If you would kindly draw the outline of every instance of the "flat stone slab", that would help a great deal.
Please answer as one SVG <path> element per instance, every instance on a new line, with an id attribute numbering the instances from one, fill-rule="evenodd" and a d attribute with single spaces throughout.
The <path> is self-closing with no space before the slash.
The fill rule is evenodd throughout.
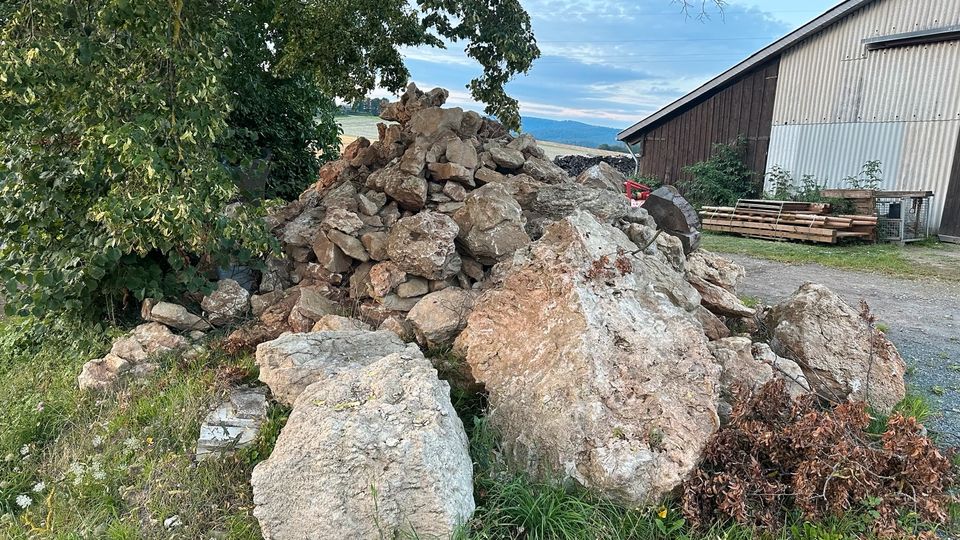
<path id="1" fill-rule="evenodd" d="M 229 455 L 238 449 L 249 446 L 255 441 L 261 427 L 267 416 L 266 388 L 235 388 L 228 397 L 207 415 L 201 427 L 197 446 L 196 457 L 197 461 Z"/>

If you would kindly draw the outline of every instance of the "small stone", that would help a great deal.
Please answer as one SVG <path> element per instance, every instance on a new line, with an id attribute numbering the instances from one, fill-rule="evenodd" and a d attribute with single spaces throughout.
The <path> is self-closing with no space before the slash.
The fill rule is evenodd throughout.
<path id="1" fill-rule="evenodd" d="M 340 208 L 333 208 L 328 210 L 321 226 L 329 230 L 337 230 L 347 234 L 354 234 L 363 227 L 364 223 L 356 213 Z"/>
<path id="2" fill-rule="evenodd" d="M 463 185 L 453 182 L 448 182 L 444 185 L 443 194 L 447 195 L 452 201 L 464 201 L 467 195 L 467 192 Z"/>
<path id="3" fill-rule="evenodd" d="M 383 232 L 370 232 L 362 235 L 360 239 L 363 246 L 366 250 L 370 258 L 376 261 L 382 261 L 388 259 L 387 250 L 387 234 Z"/>
<path id="4" fill-rule="evenodd" d="M 370 258 L 361 241 L 355 237 L 346 234 L 338 230 L 333 230 L 328 233 L 328 238 L 338 247 L 342 250 L 344 254 L 354 259 L 364 262 L 368 261 Z"/>
<path id="5" fill-rule="evenodd" d="M 391 261 L 386 261 L 372 266 L 369 273 L 370 285 L 370 294 L 376 298 L 382 298 L 388 294 L 407 279 L 407 274 L 398 265 Z"/>
<path id="6" fill-rule="evenodd" d="M 223 279 L 217 282 L 217 289 L 208 296 L 205 296 L 201 302 L 201 306 L 206 314 L 208 321 L 215 326 L 221 326 L 239 321 L 246 315 L 249 305 L 250 293 L 236 281 L 232 279 Z"/>
<path id="7" fill-rule="evenodd" d="M 411 298 L 423 296 L 429 293 L 429 284 L 428 280 L 418 277 L 412 277 L 405 282 L 399 285 L 396 290 L 397 295 L 401 298 Z"/>

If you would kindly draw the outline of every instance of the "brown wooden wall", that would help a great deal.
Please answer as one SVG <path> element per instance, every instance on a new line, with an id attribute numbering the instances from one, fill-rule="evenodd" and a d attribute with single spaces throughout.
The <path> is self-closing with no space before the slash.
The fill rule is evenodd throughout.
<path id="1" fill-rule="evenodd" d="M 955 152 L 953 166 L 941 221 L 940 234 L 956 237 L 960 237 L 960 139 L 958 139 L 957 148 Z"/>
<path id="2" fill-rule="evenodd" d="M 646 132 L 643 138 L 642 156 L 640 160 L 640 174 L 668 183 L 690 177 L 681 170 L 686 166 L 708 159 L 715 143 L 730 144 L 741 134 L 748 138 L 747 164 L 755 171 L 758 185 L 762 185 L 770 137 L 779 66 L 779 57 L 756 68 L 686 111 L 675 114 Z"/>

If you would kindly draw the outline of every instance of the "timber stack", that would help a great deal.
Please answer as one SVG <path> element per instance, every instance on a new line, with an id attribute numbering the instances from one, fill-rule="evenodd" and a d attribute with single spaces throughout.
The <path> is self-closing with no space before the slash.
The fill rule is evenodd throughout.
<path id="1" fill-rule="evenodd" d="M 846 238 L 875 239 L 877 216 L 859 215 L 830 215 L 830 204 L 773 200 L 740 199 L 734 207 L 706 206 L 700 211 L 704 229 L 713 231 L 739 234 L 744 236 L 768 239 L 798 240 L 832 244 Z"/>

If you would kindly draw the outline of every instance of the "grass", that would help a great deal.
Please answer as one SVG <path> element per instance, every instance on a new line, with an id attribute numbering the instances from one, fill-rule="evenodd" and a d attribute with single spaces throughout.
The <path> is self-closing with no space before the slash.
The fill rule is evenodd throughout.
<path id="1" fill-rule="evenodd" d="M 0 377 L 6 398 L 0 417 L 0 538 L 109 539 L 212 538 L 242 540 L 262 538 L 254 517 L 249 479 L 253 466 L 268 455 L 289 411 L 275 405 L 256 445 L 229 458 L 193 464 L 192 457 L 201 420 L 230 385 L 254 380 L 257 374 L 251 357 L 207 352 L 188 362 L 177 356 L 161 357 L 158 373 L 143 383 L 124 387 L 117 393 L 99 397 L 79 392 L 75 379 L 84 361 L 102 355 L 121 329 L 68 323 L 52 328 L 17 319 L 0 321 Z M 474 466 L 476 513 L 456 534 L 455 540 L 493 540 L 522 538 L 527 540 L 728 539 L 768 538 L 833 539 L 862 537 L 869 524 L 856 512 L 826 523 L 812 524 L 796 518 L 777 534 L 720 522 L 707 531 L 693 531 L 671 500 L 652 508 L 625 508 L 569 483 L 534 480 L 505 466 L 495 433 L 489 428 L 483 396 L 454 387 L 453 399 L 468 432 Z M 927 401 L 911 395 L 897 409 L 924 420 L 931 413 Z M 453 366 L 458 360 L 450 350 L 430 351 Z M 26 496 L 32 502 L 25 510 L 17 505 L 16 498 Z M 169 531 L 163 521 L 176 518 L 181 525 Z"/>
<path id="2" fill-rule="evenodd" d="M 0 375 L 7 398 L 0 416 L 0 530 L 1 538 L 98 538 L 115 539 L 188 538 L 258 539 L 261 533 L 252 513 L 252 498 L 248 481 L 254 463 L 269 453 L 272 442 L 284 420 L 284 411 L 275 407 L 257 445 L 230 459 L 193 464 L 192 457 L 201 420 L 231 383 L 256 378 L 251 357 L 231 358 L 209 352 L 189 362 L 173 356 L 161 358 L 161 370 L 143 384 L 123 388 L 115 395 L 98 397 L 79 392 L 75 380 L 84 361 L 103 355 L 119 329 L 73 325 L 42 329 L 28 321 L 0 320 Z M 176 517 L 182 525 L 168 531 L 163 522 Z M 32 503 L 24 510 L 15 501 L 26 496 Z"/>
<path id="3" fill-rule="evenodd" d="M 790 242 L 779 242 L 706 232 L 702 236 L 702 247 L 710 251 L 745 255 L 790 264 L 814 263 L 829 267 L 855 271 L 870 272 L 917 279 L 933 277 L 950 280 L 960 280 L 960 276 L 953 272 L 946 272 L 934 265 L 925 264 L 909 258 L 910 250 L 939 249 L 940 243 L 930 242 L 911 244 L 904 247 L 893 244 L 863 244 L 819 245 Z"/>

